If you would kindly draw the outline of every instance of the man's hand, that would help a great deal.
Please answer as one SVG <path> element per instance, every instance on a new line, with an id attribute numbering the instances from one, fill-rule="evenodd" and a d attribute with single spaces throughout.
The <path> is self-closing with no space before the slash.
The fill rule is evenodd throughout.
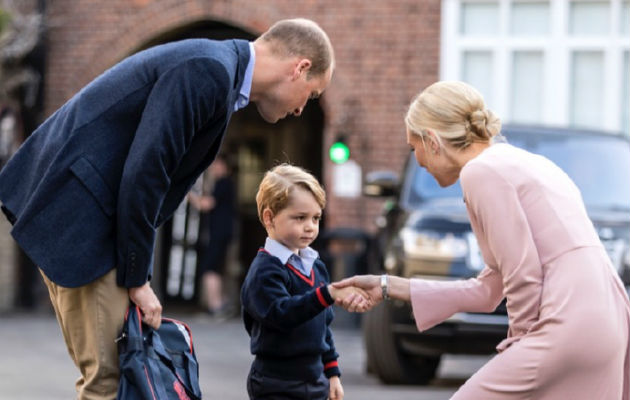
<path id="1" fill-rule="evenodd" d="M 341 384 L 340 379 L 338 376 L 334 376 L 329 379 L 329 400 L 342 400 L 344 396 L 344 393 L 343 388 Z"/>
<path id="2" fill-rule="evenodd" d="M 353 287 L 362 289 L 365 294 L 366 292 L 369 307 L 364 311 L 366 311 L 375 306 L 383 300 L 382 295 L 382 290 L 380 286 L 380 280 L 379 276 L 373 275 L 358 275 L 332 284 L 333 288 L 340 289 Z M 337 304 L 345 308 L 352 307 L 355 300 L 350 296 L 343 298 L 336 302 Z"/>
<path id="3" fill-rule="evenodd" d="M 162 305 L 147 281 L 143 286 L 131 288 L 128 289 L 129 297 L 140 309 L 143 315 L 143 321 L 155 329 L 158 329 L 161 323 Z"/>

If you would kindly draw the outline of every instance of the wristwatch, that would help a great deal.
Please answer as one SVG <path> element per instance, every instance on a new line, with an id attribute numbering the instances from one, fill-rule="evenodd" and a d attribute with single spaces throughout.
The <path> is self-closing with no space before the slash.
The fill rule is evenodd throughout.
<path id="1" fill-rule="evenodd" d="M 389 279 L 387 274 L 382 274 L 380 280 L 380 284 L 382 291 L 382 296 L 383 300 L 389 300 L 390 298 L 388 290 L 388 287 Z"/>

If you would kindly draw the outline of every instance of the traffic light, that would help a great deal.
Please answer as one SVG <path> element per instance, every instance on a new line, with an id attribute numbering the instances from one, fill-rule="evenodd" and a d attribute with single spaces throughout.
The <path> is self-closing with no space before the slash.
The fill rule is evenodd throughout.
<path id="1" fill-rule="evenodd" d="M 337 164 L 343 164 L 349 159 L 350 155 L 350 150 L 345 141 L 345 137 L 339 136 L 331 146 L 329 150 L 329 156 L 332 161 Z"/>

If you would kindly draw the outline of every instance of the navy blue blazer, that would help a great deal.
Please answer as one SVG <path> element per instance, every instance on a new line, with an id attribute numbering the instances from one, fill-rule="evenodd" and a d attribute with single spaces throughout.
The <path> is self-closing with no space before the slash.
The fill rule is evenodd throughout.
<path id="1" fill-rule="evenodd" d="M 206 39 L 191 39 L 154 47 L 131 56 L 108 70 L 85 87 L 43 123 L 25 142 L 0 173 L 0 198 L 5 212 L 14 225 L 11 233 L 19 245 L 53 282 L 66 287 L 83 286 L 117 267 L 117 281 L 120 286 L 135 287 L 143 285 L 151 276 L 156 228 L 171 216 L 197 178 L 216 157 L 236 101 L 250 56 L 249 43 L 243 40 L 214 41 Z"/>

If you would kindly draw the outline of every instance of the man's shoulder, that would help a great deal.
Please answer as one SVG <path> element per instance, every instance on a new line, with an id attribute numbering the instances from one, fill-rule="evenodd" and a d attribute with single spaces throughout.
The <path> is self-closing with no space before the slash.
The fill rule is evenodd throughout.
<path id="1" fill-rule="evenodd" d="M 152 53 L 159 53 L 169 54 L 176 53 L 189 53 L 194 56 L 205 56 L 213 58 L 219 57 L 223 54 L 236 54 L 236 45 L 234 40 L 215 40 L 204 38 L 191 38 L 160 44 L 149 48 L 141 53 L 149 55 Z"/>
<path id="2" fill-rule="evenodd" d="M 239 53 L 246 52 L 249 56 L 249 48 L 246 41 L 231 39 L 233 40 L 224 40 L 220 41 L 208 39 L 199 38 L 197 39 L 186 39 L 178 42 L 174 42 L 173 47 L 176 49 L 180 48 L 186 50 L 189 54 L 189 58 L 201 58 L 218 61 L 220 64 L 235 65 L 239 62 Z"/>
<path id="3" fill-rule="evenodd" d="M 136 59 L 145 64 L 159 63 L 163 70 L 167 70 L 178 65 L 184 65 L 188 63 L 201 60 L 211 66 L 228 71 L 234 70 L 239 61 L 239 52 L 246 48 L 247 44 L 239 43 L 242 41 L 230 40 L 219 41 L 202 38 L 195 38 L 176 41 L 158 45 L 147 49 L 129 58 Z"/>

